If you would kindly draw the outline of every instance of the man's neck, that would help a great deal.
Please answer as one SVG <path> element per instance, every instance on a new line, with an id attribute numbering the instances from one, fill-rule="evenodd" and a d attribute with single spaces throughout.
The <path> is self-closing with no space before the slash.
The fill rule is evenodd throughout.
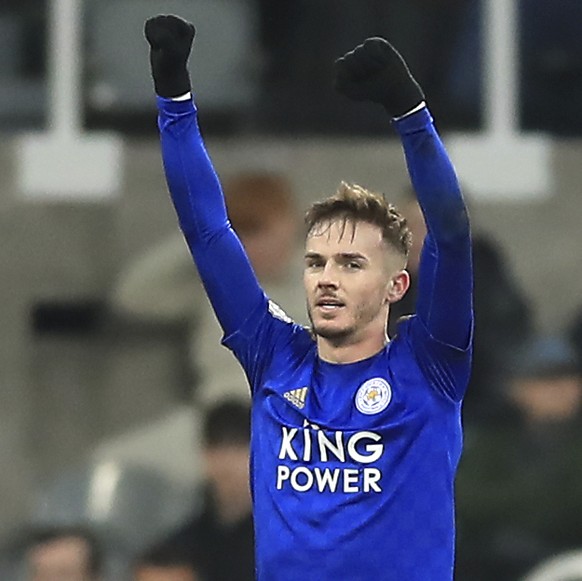
<path id="1" fill-rule="evenodd" d="M 381 351 L 385 346 L 389 340 L 385 332 L 365 339 L 352 342 L 334 341 L 317 336 L 317 342 L 318 354 L 321 359 L 327 362 L 337 364 L 343 364 L 354 363 L 372 357 Z"/>

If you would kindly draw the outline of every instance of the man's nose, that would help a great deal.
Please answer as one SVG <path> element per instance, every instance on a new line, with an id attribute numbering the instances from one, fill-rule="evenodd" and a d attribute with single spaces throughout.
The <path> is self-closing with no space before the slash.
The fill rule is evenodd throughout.
<path id="1" fill-rule="evenodd" d="M 337 270 L 334 265 L 328 262 L 322 270 L 320 276 L 318 280 L 318 287 L 323 288 L 337 288 L 339 284 L 337 273 Z"/>

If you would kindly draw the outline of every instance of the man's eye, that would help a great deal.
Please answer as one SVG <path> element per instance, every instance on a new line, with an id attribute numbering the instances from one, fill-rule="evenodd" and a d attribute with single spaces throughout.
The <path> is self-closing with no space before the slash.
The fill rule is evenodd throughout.
<path id="1" fill-rule="evenodd" d="M 358 262 L 348 262 L 347 265 L 348 269 L 354 270 L 358 270 L 361 269 L 361 264 Z"/>

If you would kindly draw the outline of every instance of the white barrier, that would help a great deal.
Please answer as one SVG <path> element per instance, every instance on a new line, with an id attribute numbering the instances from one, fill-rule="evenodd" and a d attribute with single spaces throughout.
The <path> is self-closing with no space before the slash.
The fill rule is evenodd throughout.
<path id="1" fill-rule="evenodd" d="M 543 562 L 522 579 L 521 581 L 574 581 L 578 579 L 582 579 L 582 550 L 578 550 L 560 554 Z"/>
<path id="2" fill-rule="evenodd" d="M 484 18 L 483 22 L 485 43 L 484 65 L 485 111 L 485 131 L 475 134 L 449 134 L 446 139 L 446 144 L 461 179 L 470 193 L 476 197 L 491 199 L 540 199 L 551 195 L 553 182 L 551 166 L 552 144 L 548 136 L 540 134 L 528 134 L 520 132 L 518 126 L 518 81 L 519 59 L 517 52 L 518 29 L 516 0 L 485 0 L 484 5 Z"/>
<path id="3" fill-rule="evenodd" d="M 49 91 L 50 96 L 49 127 L 47 132 L 22 134 L 16 141 L 17 153 L 17 178 L 20 190 L 24 197 L 47 200 L 68 199 L 98 200 L 113 197 L 120 189 L 123 164 L 121 138 L 115 133 L 83 132 L 81 120 L 82 110 L 81 80 L 82 76 L 83 49 L 81 39 L 81 24 L 82 0 L 50 0 Z"/>

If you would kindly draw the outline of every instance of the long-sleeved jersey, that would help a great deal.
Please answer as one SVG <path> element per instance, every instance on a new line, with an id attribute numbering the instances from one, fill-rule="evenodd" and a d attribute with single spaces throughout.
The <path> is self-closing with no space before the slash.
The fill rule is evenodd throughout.
<path id="1" fill-rule="evenodd" d="M 402 140 L 410 176 L 429 229 L 421 258 L 417 314 L 402 322 L 397 335 L 376 355 L 351 364 L 333 364 L 320 359 L 310 331 L 294 323 L 262 292 L 242 247 L 228 220 L 220 185 L 207 154 L 198 128 L 195 104 L 158 98 L 162 153 L 167 180 L 179 221 L 211 302 L 225 333 L 224 344 L 233 351 L 246 372 L 253 396 L 251 452 L 251 487 L 253 495 L 258 579 L 267 581 L 328 580 L 441 581 L 452 580 L 454 556 L 454 478 L 462 446 L 460 408 L 470 371 L 472 324 L 472 279 L 469 223 L 456 176 L 426 108 L 393 123 Z"/>

